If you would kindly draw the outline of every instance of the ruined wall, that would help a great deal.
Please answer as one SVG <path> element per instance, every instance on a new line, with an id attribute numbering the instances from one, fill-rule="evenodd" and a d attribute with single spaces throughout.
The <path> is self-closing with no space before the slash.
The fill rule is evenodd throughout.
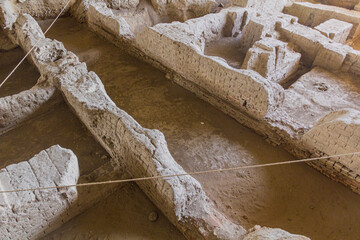
<path id="1" fill-rule="evenodd" d="M 76 188 L 74 187 L 44 190 L 28 191 L 2 194 L 0 195 L 1 223 L 0 230 L 1 236 L 7 239 L 38 239 L 48 234 L 79 214 L 83 212 L 119 188 L 118 184 Z M 120 168 L 118 163 L 112 159 L 107 163 L 87 175 L 79 176 L 79 171 L 77 159 L 71 150 L 65 149 L 57 145 L 42 151 L 29 160 L 16 164 L 10 165 L 0 171 L 0 191 L 23 189 L 41 187 L 52 187 L 99 181 L 106 181 L 123 177 L 128 177 Z"/>
<path id="2" fill-rule="evenodd" d="M 352 9 L 358 4 L 359 4 L 359 0 L 317 0 L 315 1 L 323 4 L 332 5 L 345 8 Z"/>
<path id="3" fill-rule="evenodd" d="M 299 66 L 301 55 L 290 48 L 287 43 L 278 40 L 273 38 L 268 38 L 266 37 L 256 42 L 248 51 L 245 58 L 244 62 L 242 66 L 243 69 L 250 69 L 256 71 L 264 77 L 272 81 L 280 83 L 285 80 L 291 75 L 296 72 Z"/>
<path id="4" fill-rule="evenodd" d="M 300 49 L 302 56 L 302 60 L 304 64 L 310 67 L 313 66 L 318 66 L 331 71 L 341 70 L 345 72 L 348 72 L 359 75 L 359 52 L 346 45 L 338 43 L 326 37 L 316 30 L 296 23 L 279 28 L 279 30 L 284 41 L 290 42 L 295 45 Z"/>
<path id="5" fill-rule="evenodd" d="M 246 70 L 239 70 L 232 68 L 225 62 L 219 58 L 207 56 L 203 54 L 204 44 L 208 41 L 212 41 L 222 36 L 223 28 L 226 22 L 226 10 L 215 15 L 208 16 L 188 21 L 184 23 L 160 24 L 145 30 L 138 35 L 136 40 L 139 48 L 146 54 L 159 62 L 165 66 L 175 71 L 217 97 L 230 103 L 237 108 L 258 119 L 262 119 L 269 111 L 273 111 L 276 107 L 280 105 L 283 97 L 282 90 L 280 86 L 263 78 L 257 72 Z M 243 9 L 236 13 L 241 14 Z"/>
<path id="6" fill-rule="evenodd" d="M 65 214 L 67 209 L 77 199 L 78 195 L 76 188 L 59 189 L 55 189 L 40 191 L 30 191 L 1 194 L 0 197 L 1 219 L 0 232 L 2 238 L 11 239 L 33 239 L 49 229 L 56 222 L 61 222 L 61 215 Z M 76 184 L 79 177 L 79 171 L 77 159 L 73 152 L 62 148 L 57 145 L 42 151 L 28 161 L 21 162 L 17 164 L 10 165 L 5 168 L 0 170 L 0 187 L 1 191 L 31 188 L 47 187 Z"/>
<path id="7" fill-rule="evenodd" d="M 338 111 L 332 112 L 317 122 L 315 126 L 303 136 L 303 141 L 306 146 L 315 150 L 316 151 L 320 151 L 328 155 L 334 155 L 347 153 L 358 152 L 360 148 L 360 112 L 353 109 L 345 109 Z M 351 186 L 354 191 L 359 191 L 360 173 L 359 155 L 355 155 L 351 156 L 347 156 L 331 159 L 326 162 L 327 165 L 334 170 L 333 175 L 338 176 L 337 171 L 348 176 L 348 178 L 341 177 L 340 180 L 345 181 Z"/>
<path id="8" fill-rule="evenodd" d="M 293 2 L 290 0 L 275 0 L 277 1 L 271 0 L 231 0 L 230 3 L 233 6 L 246 7 L 253 8 L 260 12 L 264 12 L 273 14 L 276 13 L 281 12 L 285 6 L 289 5 Z"/>
<path id="9" fill-rule="evenodd" d="M 68 0 L 61 1 L 55 0 L 11 0 L 11 2 L 14 6 L 15 9 L 18 14 L 22 14 L 26 13 L 36 18 L 43 19 L 51 18 L 55 18 L 60 12 L 63 7 L 64 7 Z M 65 14 L 69 11 L 71 7 L 76 1 L 77 0 L 70 0 L 70 3 L 67 5 L 63 14 Z"/>
<path id="10" fill-rule="evenodd" d="M 342 68 L 343 71 L 352 73 L 358 75 L 360 75 L 360 51 L 354 50 L 352 50 L 348 52 L 344 61 Z"/>
<path id="11" fill-rule="evenodd" d="M 360 30 L 359 26 L 360 22 L 360 13 L 356 11 L 353 11 L 342 8 L 320 4 L 314 4 L 306 2 L 294 2 L 291 6 L 284 9 L 284 13 L 290 14 L 299 18 L 299 23 L 311 27 L 315 27 L 320 24 L 328 20 L 333 19 L 337 19 L 346 22 L 352 23 L 353 27 L 350 33 L 349 38 L 356 38 L 360 34 Z"/>
<path id="12" fill-rule="evenodd" d="M 135 38 L 135 36 L 131 30 L 129 25 L 124 18 L 114 15 L 110 8 L 109 8 L 103 3 L 94 3 L 89 6 L 89 9 L 86 13 L 87 21 L 88 25 L 93 31 L 98 32 L 104 37 L 110 41 L 118 44 L 116 45 L 125 45 L 132 44 Z"/>
<path id="13" fill-rule="evenodd" d="M 12 127 L 17 125 L 21 122 L 28 118 L 31 114 L 42 106 L 42 105 L 50 100 L 50 98 L 54 96 L 56 89 L 55 87 L 37 85 L 30 89 L 17 94 L 0 98 L 0 133 L 7 131 Z"/>
<path id="14" fill-rule="evenodd" d="M 218 5 L 217 1 L 213 0 L 172 0 L 168 1 L 162 0 L 151 0 L 151 2 L 157 12 L 162 16 L 166 16 L 175 21 L 184 21 L 188 19 L 199 17 L 204 15 L 215 11 Z"/>

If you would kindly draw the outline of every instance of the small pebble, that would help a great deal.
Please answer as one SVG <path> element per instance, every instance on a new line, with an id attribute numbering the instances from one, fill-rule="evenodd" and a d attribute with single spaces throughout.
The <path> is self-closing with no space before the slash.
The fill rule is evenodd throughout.
<path id="1" fill-rule="evenodd" d="M 204 125 L 204 122 L 200 122 L 201 125 Z"/>
<path id="2" fill-rule="evenodd" d="M 148 217 L 149 221 L 154 222 L 158 219 L 158 214 L 155 212 L 151 212 Z"/>

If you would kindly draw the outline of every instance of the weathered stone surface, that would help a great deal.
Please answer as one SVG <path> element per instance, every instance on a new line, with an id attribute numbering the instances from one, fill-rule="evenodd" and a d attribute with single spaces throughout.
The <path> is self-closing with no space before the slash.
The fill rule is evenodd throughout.
<path id="1" fill-rule="evenodd" d="M 255 0 L 231 0 L 230 3 L 231 5 L 236 6 L 242 7 L 253 8 L 257 10 L 258 12 L 274 14 L 275 13 L 281 12 L 285 6 L 289 5 L 293 2 L 289 0 L 279 0 L 275 1 L 271 0 L 261 0 L 263 1 Z"/>
<path id="2" fill-rule="evenodd" d="M 281 26 L 280 32 L 284 40 L 298 46 L 301 51 L 302 56 L 302 60 L 304 64 L 311 66 L 318 52 L 322 45 L 322 42 L 328 42 L 328 39 L 319 32 L 313 29 L 307 27 L 297 23 L 282 27 Z"/>
<path id="3" fill-rule="evenodd" d="M 226 37 L 234 37 L 242 32 L 242 38 L 246 44 L 246 50 L 250 48 L 258 48 L 265 52 L 272 65 L 263 71 L 266 76 L 279 66 L 287 67 L 286 54 L 292 55 L 290 63 L 298 63 L 299 54 L 290 51 L 286 45 L 277 40 L 279 30 L 284 35 L 286 40 L 298 46 L 309 66 L 319 66 L 334 70 L 357 71 L 358 53 L 335 43 L 320 34 L 321 40 L 314 40 L 316 31 L 306 27 L 299 27 L 295 18 L 281 14 L 281 17 L 255 13 L 246 9 L 229 9 L 216 14 L 191 20 L 184 23 L 160 24 L 141 32 L 137 39 L 137 46 L 150 56 L 168 68 L 171 69 L 217 98 L 231 104 L 234 112 L 243 112 L 251 116 L 252 121 L 260 125 L 269 120 L 273 131 L 283 132 L 286 127 L 285 122 L 295 129 L 299 125 L 308 130 L 315 121 L 308 121 L 303 124 L 296 121 L 292 112 L 287 115 L 282 115 L 288 109 L 296 110 L 294 100 L 301 100 L 298 105 L 321 109 L 314 119 L 315 111 L 309 111 L 311 120 L 322 117 L 323 113 L 344 107 L 358 108 L 353 100 L 359 99 L 355 90 L 349 98 L 333 97 L 331 104 L 324 103 L 324 99 L 314 97 L 312 102 L 308 99 L 289 94 L 297 91 L 285 90 L 251 70 L 240 70 L 232 68 L 222 58 L 205 56 L 204 51 L 205 43 Z M 61 43 L 45 38 L 37 24 L 29 15 L 22 15 L 14 25 L 15 39 L 25 49 L 31 48 L 35 42 L 39 41 L 39 45 L 31 56 L 33 62 L 50 83 L 61 90 L 65 98 L 77 115 L 112 156 L 113 160 L 107 166 L 87 177 L 91 179 L 100 179 L 99 174 L 117 175 L 115 169 L 125 169 L 134 177 L 186 173 L 174 160 L 168 150 L 164 135 L 158 131 L 142 128 L 138 123 L 114 104 L 108 96 L 101 81 L 95 73 L 87 71 L 85 64 L 79 62 L 77 57 L 72 53 L 67 51 Z M 191 177 L 179 177 L 139 183 L 139 185 L 150 198 L 188 238 L 206 238 L 237 239 L 245 235 L 245 230 L 227 219 L 221 213 L 217 212 L 197 181 Z M 73 178 L 75 173 L 70 171 L 75 167 L 71 163 L 62 169 L 56 163 L 69 155 L 48 150 L 37 157 L 42 161 L 31 160 L 28 165 L 21 165 L 23 174 L 28 179 L 38 176 L 38 185 L 69 184 L 78 180 Z M 88 22 L 110 36 L 111 41 L 124 35 L 133 41 L 135 35 L 132 26 L 126 26 L 117 13 L 108 8 L 105 3 L 88 3 Z M 84 192 L 85 198 L 75 201 L 76 189 L 69 189 L 60 196 L 67 197 L 67 202 L 57 197 L 53 202 L 58 203 L 57 212 L 64 212 L 69 205 L 72 213 L 61 220 L 65 221 L 100 199 L 103 192 L 110 192 L 112 188 L 98 188 L 93 189 L 89 196 Z M 35 217 L 38 211 L 43 212 L 44 224 L 55 218 L 47 201 L 54 197 L 51 190 L 43 193 L 36 192 L 30 196 L 22 196 L 27 201 L 43 200 L 40 207 L 23 211 L 15 208 L 26 225 L 35 229 L 33 218 L 27 218 L 28 214 Z M 255 229 L 246 237 L 281 237 L 299 239 L 306 239 L 298 236 L 290 235 L 279 230 Z M 333 93 L 327 84 L 302 81 L 298 82 L 305 85 L 304 89 L 295 85 L 307 95 L 322 92 Z M 192 17 L 185 2 L 185 7 L 173 17 L 185 18 Z M 322 79 L 331 73 L 313 70 L 314 79 Z M 12 226 L 17 223 L 10 219 L 7 226 L 11 226 L 12 234 L 21 234 L 22 230 Z M 5 180 L 0 184 L 4 188 L 10 188 L 11 181 L 6 181 L 7 174 L 2 174 L 0 178 Z M 184 3 L 178 1 L 169 3 L 164 12 L 169 10 Z M 0 205 L 5 207 L 9 206 L 10 198 L 0 199 Z M 281 73 L 277 71 L 275 79 L 282 78 L 294 69 Z M 277 44 L 267 44 L 260 41 L 266 37 Z M 61 177 L 54 170 L 61 169 L 68 173 Z M 138 4 L 134 1 L 119 7 L 131 7 Z M 46 169 L 52 174 L 53 180 L 44 174 Z M 260 25 L 259 29 L 251 27 L 252 23 Z M 329 86 L 341 89 L 338 83 Z M 47 157 L 46 154 L 59 156 L 53 158 Z M 51 224 L 46 230 L 53 228 L 56 224 Z M 336 166 L 339 173 L 344 168 Z M 33 182 L 24 181 L 25 186 Z M 284 94 L 291 97 L 284 100 Z M 31 169 L 34 174 L 27 174 Z"/>
<path id="4" fill-rule="evenodd" d="M 242 53 L 246 53 L 248 49 L 252 47 L 255 42 L 260 40 L 265 37 L 272 37 L 276 38 L 277 34 L 276 29 L 280 26 L 285 27 L 288 25 L 297 21 L 296 18 L 283 14 L 274 15 L 261 13 L 257 12 L 249 16 L 249 22 L 245 26 L 242 32 L 240 42 Z"/>
<path id="5" fill-rule="evenodd" d="M 64 189 L 61 192 L 54 189 L 50 190 L 42 191 L 37 190 L 12 193 L 5 193 L 1 194 L 2 215 L 0 229 L 1 236 L 5 236 L 10 233 L 12 239 L 34 238 L 34 236 L 41 235 L 50 225 L 62 223 L 62 219 L 58 219 L 64 212 L 68 206 L 68 202 L 71 202 L 77 198 L 77 193 L 76 189 Z M 71 180 L 67 184 L 76 184 L 79 177 L 79 171 L 76 156 L 70 151 L 57 146 L 54 146 L 48 149 L 50 153 L 43 151 L 36 155 L 28 161 L 21 162 L 17 164 L 10 165 L 0 171 L 0 181 L 1 190 L 14 190 L 32 188 L 57 186 L 56 182 L 57 180 L 71 175 Z M 58 154 L 61 154 L 61 162 L 58 162 L 58 166 L 61 166 L 60 172 L 53 164 L 53 159 L 59 158 Z M 65 168 L 70 164 L 72 169 Z M 10 223 L 16 221 L 16 225 Z"/>
<path id="6" fill-rule="evenodd" d="M 90 5 L 86 15 L 87 17 L 87 22 L 90 28 L 97 32 L 101 34 L 109 40 L 119 42 L 123 44 L 130 44 L 135 40 L 135 36 L 131 29 L 129 25 L 124 18 L 119 16 L 115 16 L 113 12 L 103 3 L 94 3 Z"/>
<path id="7" fill-rule="evenodd" d="M 294 2 L 290 7 L 286 7 L 284 10 L 285 13 L 295 16 L 299 18 L 299 23 L 303 24 L 310 27 L 314 27 L 326 21 L 331 19 L 335 19 L 353 24 L 353 28 L 351 30 L 349 37 L 352 38 L 356 38 L 360 32 L 359 26 L 360 22 L 360 13 L 356 11 L 352 11 L 347 9 L 338 7 L 325 5 L 321 4 L 314 4 L 306 2 Z"/>
<path id="8" fill-rule="evenodd" d="M 341 69 L 345 59 L 349 51 L 351 51 L 351 47 L 342 45 L 343 44 L 331 43 L 323 43 L 315 58 L 314 63 L 313 61 L 313 66 L 318 66 L 326 69 L 332 71 L 336 71 Z"/>
<path id="9" fill-rule="evenodd" d="M 319 31 L 325 36 L 339 43 L 346 43 L 346 41 L 348 37 L 353 26 L 351 23 L 340 21 L 336 19 L 330 19 L 319 25 L 314 28 Z"/>
<path id="10" fill-rule="evenodd" d="M 265 38 L 255 43 L 253 47 L 249 49 L 246 55 L 242 68 L 256 71 L 261 75 L 266 78 L 279 83 L 284 80 L 292 74 L 296 72 L 299 66 L 301 54 L 295 52 L 290 48 L 289 48 L 287 43 L 271 38 Z"/>
<path id="11" fill-rule="evenodd" d="M 1 220 L 0 230 L 1 236 L 11 236 L 11 239 L 37 239 L 59 227 L 72 218 L 81 213 L 117 189 L 118 185 L 112 184 L 113 185 L 95 186 L 88 188 L 84 187 L 79 189 L 75 187 L 31 191 L 25 192 L 0 194 L 0 222 Z M 105 164 L 88 175 L 79 177 L 79 169 L 76 156 L 71 151 L 56 145 L 42 151 L 29 160 L 18 164 L 14 164 L 9 166 L 5 169 L 0 170 L 0 191 L 37 187 L 49 187 L 71 185 L 81 182 L 105 181 L 125 177 L 124 172 L 120 170 L 119 164 L 112 160 Z M 14 178 L 19 180 L 14 182 Z"/>
<path id="12" fill-rule="evenodd" d="M 54 18 L 59 14 L 61 10 L 65 5 L 68 1 L 68 0 L 65 1 L 49 0 L 29 1 L 25 0 L 17 3 L 13 3 L 17 13 L 20 14 L 28 14 L 34 17 L 42 19 L 50 18 Z M 72 5 L 77 1 L 75 0 L 70 0 L 70 2 L 66 7 L 62 14 L 63 15 L 67 13 L 70 9 Z"/>
<path id="13" fill-rule="evenodd" d="M 348 52 L 343 64 L 342 69 L 345 72 L 349 72 L 358 75 L 360 75 L 360 51 L 354 50 L 352 50 Z"/>
<path id="14" fill-rule="evenodd" d="M 56 88 L 54 87 L 37 85 L 30 89 L 14 95 L 0 98 L 0 133 L 4 132 L 28 118 L 35 111 L 41 107 L 44 103 L 48 102 L 50 98 L 54 96 Z"/>
<path id="15" fill-rule="evenodd" d="M 358 4 L 359 4 L 359 0 L 316 0 L 316 2 L 319 2 L 323 4 L 332 5 L 345 8 L 352 9 Z"/>
<path id="16" fill-rule="evenodd" d="M 317 124 L 308 132 L 304 135 L 303 139 L 304 143 L 310 148 L 314 148 L 328 155 L 346 154 L 347 153 L 358 152 L 360 148 L 359 144 L 360 140 L 360 112 L 353 109 L 342 109 L 344 110 L 335 111 L 330 113 L 317 122 Z M 335 164 L 332 164 L 335 171 L 339 171 L 348 176 L 348 178 L 356 181 L 360 181 L 357 177 L 360 173 L 360 160 L 359 155 L 354 155 L 348 156 L 334 158 Z"/>
<path id="17" fill-rule="evenodd" d="M 174 20 L 184 21 L 191 18 L 199 17 L 214 11 L 218 5 L 217 1 L 211 0 L 172 0 L 168 1 L 162 0 L 150 0 L 155 9 L 159 14 L 163 16 L 167 16 Z"/>
<path id="18" fill-rule="evenodd" d="M 0 22 L 2 26 L 3 30 L 7 31 L 12 30 L 12 27 L 18 16 L 13 6 L 10 1 L 3 1 L 1 2 L 0 3 Z"/>
<path id="19" fill-rule="evenodd" d="M 180 74 L 185 78 L 191 81 L 215 95 L 219 98 L 227 101 L 237 108 L 258 119 L 264 118 L 267 113 L 272 111 L 282 103 L 282 90 L 279 85 L 265 79 L 253 71 L 234 69 L 228 65 L 221 59 L 204 55 L 204 43 L 221 38 L 226 21 L 227 12 L 225 10 L 217 14 L 196 19 L 190 20 L 184 23 L 162 24 L 145 30 L 138 35 L 136 40 L 139 47 L 144 52 L 164 65 Z M 244 13 L 244 9 L 238 9 L 238 14 Z M 217 69 L 215 73 L 211 69 Z M 257 92 L 256 96 L 251 93 Z"/>

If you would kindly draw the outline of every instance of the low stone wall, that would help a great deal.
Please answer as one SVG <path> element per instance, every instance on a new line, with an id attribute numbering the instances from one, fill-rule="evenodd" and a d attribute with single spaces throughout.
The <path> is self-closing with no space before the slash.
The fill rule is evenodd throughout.
<path id="1" fill-rule="evenodd" d="M 221 99 L 225 100 L 240 110 L 257 119 L 262 119 L 266 116 L 268 112 L 274 111 L 282 102 L 283 98 L 283 89 L 277 84 L 267 80 L 257 73 L 250 70 L 239 70 L 231 67 L 221 59 L 214 57 L 207 56 L 203 54 L 203 45 L 207 41 L 212 41 L 217 38 L 221 37 L 222 31 L 226 23 L 226 11 L 222 11 L 221 13 L 213 15 L 187 21 L 184 23 L 160 24 L 145 30 L 138 35 L 136 39 L 137 45 L 145 54 L 178 73 L 189 80 Z M 239 15 L 245 10 L 241 9 L 238 13 Z"/>
<path id="2" fill-rule="evenodd" d="M 346 22 L 352 23 L 353 27 L 350 33 L 349 38 L 356 38 L 360 34 L 360 30 L 359 26 L 360 22 L 360 14 L 359 12 L 346 9 L 334 6 L 330 6 L 321 4 L 314 4 L 306 2 L 295 2 L 291 6 L 284 8 L 284 13 L 290 14 L 299 18 L 299 23 L 310 27 L 314 27 L 328 20 L 333 19 L 337 19 Z"/>

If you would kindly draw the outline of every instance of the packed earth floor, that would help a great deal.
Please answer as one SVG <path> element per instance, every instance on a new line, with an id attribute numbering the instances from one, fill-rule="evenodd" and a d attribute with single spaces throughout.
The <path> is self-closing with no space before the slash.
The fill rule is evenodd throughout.
<path id="1" fill-rule="evenodd" d="M 56 23 L 47 36 L 63 42 L 66 48 L 72 51 L 83 61 L 87 63 L 88 69 L 97 73 L 104 83 L 107 92 L 116 104 L 136 119 L 142 126 L 161 130 L 165 135 L 171 153 L 187 172 L 203 170 L 290 160 L 294 158 L 286 152 L 269 144 L 258 135 L 184 89 L 168 80 L 163 73 L 127 54 L 110 43 L 98 37 L 83 24 L 79 24 L 73 18 L 63 18 Z M 256 224 L 272 227 L 279 227 L 293 233 L 301 234 L 316 239 L 356 239 L 359 235 L 360 197 L 339 183 L 335 183 L 304 163 L 288 165 L 196 176 L 211 199 L 215 201 L 216 207 L 237 223 L 248 228 Z M 98 214 L 86 213 L 71 221 L 53 235 L 59 236 L 70 229 L 76 234 L 85 234 L 88 230 L 82 226 L 95 225 L 94 236 L 97 232 L 108 231 L 109 237 L 117 234 L 117 225 L 108 225 L 112 220 L 103 222 L 99 228 Z M 90 212 L 100 212 L 105 218 L 116 219 L 113 215 L 122 210 L 123 205 L 119 203 L 119 208 L 101 203 Z M 156 233 L 160 227 L 166 236 L 169 224 L 158 224 Z M 121 197 L 121 193 L 104 201 Z M 120 225 L 128 223 L 120 218 Z M 143 219 L 148 216 L 143 213 L 139 213 Z M 87 148 L 88 144 L 78 144 Z M 47 22 L 39 23 L 45 27 Z M 114 233 L 108 230 L 112 226 Z M 131 209 L 133 204 L 129 202 Z"/>

